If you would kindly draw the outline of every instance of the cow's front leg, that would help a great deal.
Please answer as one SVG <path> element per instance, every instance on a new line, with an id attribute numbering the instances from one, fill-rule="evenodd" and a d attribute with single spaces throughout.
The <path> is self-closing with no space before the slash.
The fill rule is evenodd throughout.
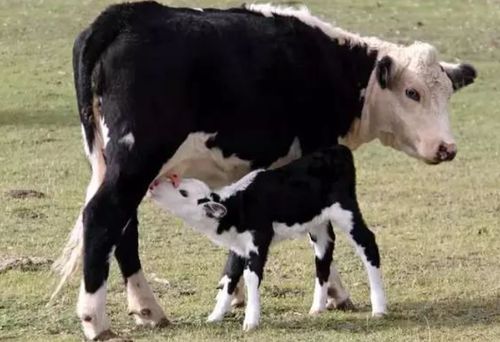
<path id="1" fill-rule="evenodd" d="M 109 271 L 109 261 L 113 254 L 113 249 L 119 245 L 123 234 L 127 234 L 127 228 L 133 227 L 137 228 L 136 215 L 137 208 L 146 192 L 150 182 L 158 172 L 160 165 L 140 163 L 143 159 L 137 157 L 141 154 L 131 154 L 128 147 L 119 145 L 110 147 L 108 144 L 109 156 L 109 164 L 102 184 L 97 192 L 86 206 L 83 212 L 83 281 L 80 292 L 77 307 L 77 313 L 81 320 L 84 333 L 87 338 L 95 340 L 103 340 L 111 337 L 109 321 L 105 313 L 106 293 L 106 283 Z M 140 277 L 128 277 L 134 291 L 139 289 L 145 282 L 138 281 Z M 132 253 L 133 257 L 129 261 L 136 264 L 129 271 L 139 267 L 138 257 Z M 122 245 L 124 251 L 119 253 L 125 253 L 126 245 Z M 136 252 L 136 246 L 131 253 Z"/>
<path id="2" fill-rule="evenodd" d="M 222 320 L 225 314 L 231 310 L 231 302 L 236 288 L 240 281 L 245 265 L 245 259 L 231 252 L 228 256 L 228 260 L 225 267 L 222 278 L 219 284 L 220 288 L 216 300 L 216 304 L 212 312 L 208 318 L 208 322 L 216 322 Z"/>
<path id="3" fill-rule="evenodd" d="M 115 251 L 115 256 L 117 260 L 125 282 L 127 292 L 128 310 L 129 315 L 132 315 L 138 325 L 151 327 L 166 326 L 169 322 L 163 310 L 158 303 L 142 271 L 138 250 L 138 225 L 137 214 L 135 213 L 123 231 L 118 245 Z"/>
<path id="4" fill-rule="evenodd" d="M 120 227 L 124 228 L 129 218 L 124 215 L 111 219 L 110 208 L 106 205 L 105 200 L 109 195 L 107 188 L 101 188 L 85 208 L 83 214 L 84 237 L 83 266 L 83 280 L 80 289 L 77 305 L 77 313 L 82 323 L 83 332 L 88 339 L 95 340 L 105 340 L 115 336 L 110 330 L 110 325 L 105 308 L 106 304 L 107 280 L 109 272 L 109 261 L 119 236 Z"/>

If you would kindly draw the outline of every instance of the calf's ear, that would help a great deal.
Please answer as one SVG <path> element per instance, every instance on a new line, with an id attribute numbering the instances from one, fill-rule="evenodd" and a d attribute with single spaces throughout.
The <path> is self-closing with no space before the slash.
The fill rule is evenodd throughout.
<path id="1" fill-rule="evenodd" d="M 227 210 L 225 206 L 219 203 L 215 202 L 208 202 L 202 205 L 202 207 L 207 217 L 217 219 L 219 219 L 223 217 L 227 214 Z"/>
<path id="2" fill-rule="evenodd" d="M 447 75 L 451 81 L 453 86 L 453 90 L 456 91 L 468 85 L 473 83 L 477 75 L 476 69 L 471 65 L 466 63 L 460 64 L 453 64 L 442 62 L 440 64 Z"/>
<path id="3" fill-rule="evenodd" d="M 376 69 L 376 77 L 379 84 L 382 89 L 391 88 L 391 81 L 394 77 L 394 63 L 392 58 L 388 56 L 385 56 L 377 62 Z"/>

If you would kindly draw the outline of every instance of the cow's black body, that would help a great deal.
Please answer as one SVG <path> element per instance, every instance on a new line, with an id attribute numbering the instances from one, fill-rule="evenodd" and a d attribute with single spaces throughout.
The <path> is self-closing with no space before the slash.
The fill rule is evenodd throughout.
<path id="1" fill-rule="evenodd" d="M 92 96 L 102 96 L 102 112 L 112 133 L 119 134 L 121 130 L 132 129 L 138 144 L 147 148 L 163 145 L 163 160 L 167 160 L 173 149 L 191 132 L 219 133 L 207 146 L 220 148 L 226 156 L 236 154 L 242 159 L 251 161 L 254 167 L 267 167 L 279 157 L 286 154 L 294 138 L 298 138 L 304 154 L 337 143 L 338 137 L 346 134 L 354 118 L 361 115 L 363 100 L 359 93 L 367 84 L 376 60 L 376 52 L 367 53 L 367 47 L 341 45 L 317 29 L 311 27 L 294 18 L 277 16 L 270 18 L 242 9 L 197 11 L 189 9 L 173 9 L 153 3 L 138 3 L 111 7 L 98 17 L 78 42 L 76 50 L 76 71 L 80 110 L 90 106 Z M 93 69 L 94 93 L 89 92 L 87 79 Z M 91 146 L 93 129 L 86 129 L 87 140 Z"/>

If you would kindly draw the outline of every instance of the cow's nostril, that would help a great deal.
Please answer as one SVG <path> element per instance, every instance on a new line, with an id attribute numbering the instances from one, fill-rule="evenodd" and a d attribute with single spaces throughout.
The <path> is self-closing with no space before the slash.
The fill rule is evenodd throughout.
<path id="1" fill-rule="evenodd" d="M 439 146 L 436 158 L 440 161 L 450 161 L 454 159 L 457 153 L 457 149 L 455 144 L 451 144 L 443 143 Z"/>
<path id="2" fill-rule="evenodd" d="M 448 156 L 447 161 L 452 161 L 455 157 L 457 153 L 456 149 L 454 150 L 452 150 L 448 152 Z"/>

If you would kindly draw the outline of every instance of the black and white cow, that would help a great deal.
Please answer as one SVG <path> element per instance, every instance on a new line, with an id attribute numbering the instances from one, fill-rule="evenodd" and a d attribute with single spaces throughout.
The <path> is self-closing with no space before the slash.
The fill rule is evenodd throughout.
<path id="1" fill-rule="evenodd" d="M 367 227 L 362 217 L 356 197 L 355 186 L 355 169 L 351 151 L 347 147 L 339 145 L 304 157 L 275 170 L 255 170 L 236 182 L 217 191 L 213 191 L 204 182 L 194 179 L 184 179 L 177 186 L 165 178 L 154 182 L 150 189 L 151 198 L 162 208 L 181 218 L 198 231 L 204 234 L 217 244 L 231 250 L 237 257 L 236 267 L 227 270 L 222 279 L 216 306 L 207 321 L 220 321 L 230 309 L 233 295 L 242 274 L 247 286 L 248 303 L 246 307 L 243 329 L 248 332 L 259 325 L 260 309 L 259 289 L 270 245 L 274 242 L 309 234 L 315 252 L 316 280 L 313 303 L 310 312 L 315 315 L 326 310 L 329 275 L 334 241 L 332 224 L 346 232 L 364 263 L 369 277 L 373 316 L 383 316 L 387 310 L 380 272 L 380 257 L 374 234 Z"/>
<path id="2" fill-rule="evenodd" d="M 311 15 L 305 8 L 297 10 L 255 5 L 225 10 L 198 10 L 166 7 L 154 2 L 113 5 L 105 10 L 76 39 L 73 52 L 74 75 L 85 150 L 92 168 L 92 177 L 87 190 L 85 205 L 61 257 L 56 264 L 63 275 L 60 286 L 83 259 L 83 277 L 77 307 L 85 335 L 94 340 L 108 337 L 110 325 L 105 312 L 106 290 L 110 256 L 114 253 L 126 283 L 129 310 L 139 324 L 155 326 L 168 322 L 143 275 L 139 258 L 137 209 L 151 182 L 160 175 L 174 173 L 203 180 L 212 187 L 228 184 L 257 168 L 275 168 L 321 148 L 342 143 L 353 149 L 374 139 L 432 164 L 452 160 L 457 151 L 449 126 L 448 102 L 453 91 L 472 83 L 476 75 L 474 68 L 466 64 L 453 65 L 440 63 L 435 48 L 423 43 L 401 46 L 373 38 L 364 38 L 332 26 Z M 336 270 L 333 266 L 329 285 L 339 306 L 350 298 L 341 285 Z"/>

